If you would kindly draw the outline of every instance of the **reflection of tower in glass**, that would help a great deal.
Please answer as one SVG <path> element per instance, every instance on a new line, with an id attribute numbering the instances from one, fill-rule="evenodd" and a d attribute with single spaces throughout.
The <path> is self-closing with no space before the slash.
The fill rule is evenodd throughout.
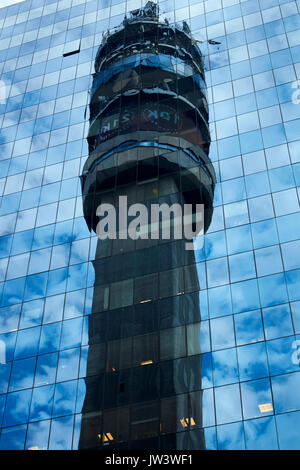
<path id="1" fill-rule="evenodd" d="M 86 394 L 83 407 L 79 448 L 148 449 L 172 449 L 205 448 L 202 418 L 201 339 L 202 329 L 199 301 L 199 290 L 201 286 L 201 266 L 196 264 L 194 252 L 185 250 L 185 240 L 121 239 L 117 236 L 115 240 L 98 240 L 95 263 L 95 281 L 92 313 L 89 318 L 89 348 L 86 377 Z M 167 21 L 159 22 L 157 5 L 149 1 L 145 8 L 131 12 L 122 25 L 104 38 L 97 53 L 90 105 L 89 157 L 84 167 L 82 179 L 84 214 L 89 228 L 95 231 L 98 221 L 96 210 L 100 203 L 112 203 L 118 212 L 119 195 L 127 196 L 128 205 L 135 203 L 152 204 L 205 204 L 205 232 L 211 222 L 215 174 L 208 156 L 210 143 L 206 91 L 201 53 L 192 38 L 187 24 L 169 25 Z"/>

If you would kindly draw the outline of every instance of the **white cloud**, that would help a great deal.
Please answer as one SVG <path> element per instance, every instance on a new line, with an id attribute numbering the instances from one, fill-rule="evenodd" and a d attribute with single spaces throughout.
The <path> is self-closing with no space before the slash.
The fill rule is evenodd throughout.
<path id="1" fill-rule="evenodd" d="M 0 8 L 2 8 L 15 4 L 23 2 L 25 0 L 0 0 Z"/>

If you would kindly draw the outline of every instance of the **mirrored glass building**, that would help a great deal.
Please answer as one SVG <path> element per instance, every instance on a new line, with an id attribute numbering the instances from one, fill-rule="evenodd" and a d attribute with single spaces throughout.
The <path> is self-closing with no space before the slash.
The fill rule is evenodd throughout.
<path id="1" fill-rule="evenodd" d="M 168 0 L 159 2 L 106 0 L 10 0 L 0 14 L 0 449 L 96 449 L 103 450 L 148 449 L 209 450 L 300 449 L 300 400 L 298 391 L 300 384 L 300 226 L 299 203 L 300 159 L 300 2 L 280 0 Z M 99 204 L 112 204 L 120 214 L 119 195 L 129 203 L 150 208 L 152 204 L 204 204 L 204 230 L 194 236 L 194 250 L 187 250 L 183 239 L 138 238 L 98 240 Z"/>

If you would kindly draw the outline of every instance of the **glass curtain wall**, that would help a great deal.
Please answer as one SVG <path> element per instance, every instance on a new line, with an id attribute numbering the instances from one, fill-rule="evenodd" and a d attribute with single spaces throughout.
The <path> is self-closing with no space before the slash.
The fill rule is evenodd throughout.
<path id="1" fill-rule="evenodd" d="M 188 0 L 158 2 L 161 20 L 171 25 L 185 21 L 203 55 L 210 126 L 210 158 L 216 175 L 212 221 L 204 237 L 204 246 L 194 251 L 194 262 L 181 258 L 179 267 L 162 265 L 169 257 L 166 246 L 161 244 L 159 254 L 147 258 L 149 272 L 165 273 L 164 297 L 144 304 L 139 301 L 133 315 L 128 306 L 121 306 L 117 282 L 127 282 L 129 269 L 137 269 L 139 260 L 124 252 L 123 264 L 110 265 L 112 282 L 117 283 L 109 305 L 95 326 L 96 342 L 89 341 L 95 279 L 95 263 L 105 265 L 105 256 L 97 246 L 98 237 L 88 229 L 83 213 L 81 177 L 88 155 L 89 107 L 96 54 L 105 33 L 120 25 L 129 12 L 144 6 L 140 1 L 27 0 L 0 9 L 0 196 L 0 449 L 77 449 L 83 446 L 82 430 L 87 428 L 88 446 L 103 448 L 124 447 L 130 440 L 143 448 L 143 433 L 150 430 L 161 448 L 208 449 L 300 449 L 299 347 L 300 319 L 300 226 L 299 203 L 300 159 L 300 2 L 280 0 L 210 0 L 203 2 Z M 120 402 L 118 420 L 111 411 L 114 405 L 99 414 L 103 375 L 115 363 L 125 378 L 129 360 L 143 362 L 139 353 L 143 347 L 154 359 L 159 350 L 160 379 L 151 383 L 163 398 L 160 408 L 152 399 L 141 409 L 138 403 Z M 175 393 L 179 419 L 173 420 L 174 394 L 163 392 L 161 377 L 169 372 L 168 344 L 176 345 L 176 361 L 190 361 L 183 385 Z M 185 272 L 191 264 L 197 266 L 197 277 L 185 296 L 179 295 Z M 127 389 L 118 381 L 118 391 L 125 397 Z M 93 365 L 88 360 L 92 349 L 97 360 Z M 144 281 L 139 294 L 144 295 L 149 284 Z M 91 408 L 85 409 L 88 391 Z M 188 373 L 195 368 L 199 375 Z"/>

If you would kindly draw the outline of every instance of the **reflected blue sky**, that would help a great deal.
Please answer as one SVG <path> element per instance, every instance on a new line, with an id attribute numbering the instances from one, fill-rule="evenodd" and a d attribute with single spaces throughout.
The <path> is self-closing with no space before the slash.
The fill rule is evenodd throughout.
<path id="1" fill-rule="evenodd" d="M 190 319 L 186 334 L 196 342 L 187 348 L 189 359 L 201 355 L 201 381 L 206 449 L 299 449 L 299 364 L 291 360 L 300 331 L 300 217 L 299 213 L 300 149 L 299 130 L 300 108 L 292 103 L 293 84 L 300 74 L 299 4 L 283 0 L 256 2 L 250 0 L 232 5 L 206 2 L 205 12 L 201 2 L 164 2 L 162 7 L 170 22 L 187 20 L 205 55 L 212 139 L 210 157 L 218 177 L 215 193 L 213 218 L 202 249 L 196 252 L 201 320 L 192 314 L 194 303 L 190 303 L 171 319 L 157 316 L 163 328 L 178 327 L 182 315 Z M 0 449 L 47 448 L 66 449 L 76 448 L 80 427 L 80 416 L 84 399 L 89 319 L 91 313 L 95 272 L 92 262 L 96 256 L 96 237 L 90 234 L 82 214 L 80 175 L 88 153 L 84 115 L 91 83 L 92 65 L 102 33 L 123 20 L 124 2 L 112 3 L 111 18 L 99 8 L 98 19 L 96 15 L 97 2 L 87 1 L 59 9 L 51 0 L 42 16 L 35 1 L 33 13 L 27 18 L 28 2 L 21 2 L 16 9 L 1 9 L 0 66 L 1 79 L 11 87 L 7 101 L 0 104 L 0 294 L 0 346 L 5 349 L 5 360 L 0 360 Z M 64 44 L 82 37 L 80 54 L 62 57 Z M 118 284 L 111 284 L 107 308 L 116 309 L 121 305 Z M 115 283 L 127 279 L 124 258 L 122 269 L 114 269 Z M 128 281 L 128 304 L 144 294 L 136 291 Z M 261 413 L 261 404 L 272 404 L 273 410 Z M 207 39 L 216 39 L 220 45 L 207 44 Z M 169 266 L 161 277 L 172 276 Z M 106 366 L 104 359 L 99 368 L 99 375 Z M 55 28 L 48 34 L 46 28 L 53 23 Z M 159 256 L 162 266 L 167 256 Z M 100 4 L 109 8 L 109 0 Z M 75 436 L 72 444 L 74 422 Z"/>

